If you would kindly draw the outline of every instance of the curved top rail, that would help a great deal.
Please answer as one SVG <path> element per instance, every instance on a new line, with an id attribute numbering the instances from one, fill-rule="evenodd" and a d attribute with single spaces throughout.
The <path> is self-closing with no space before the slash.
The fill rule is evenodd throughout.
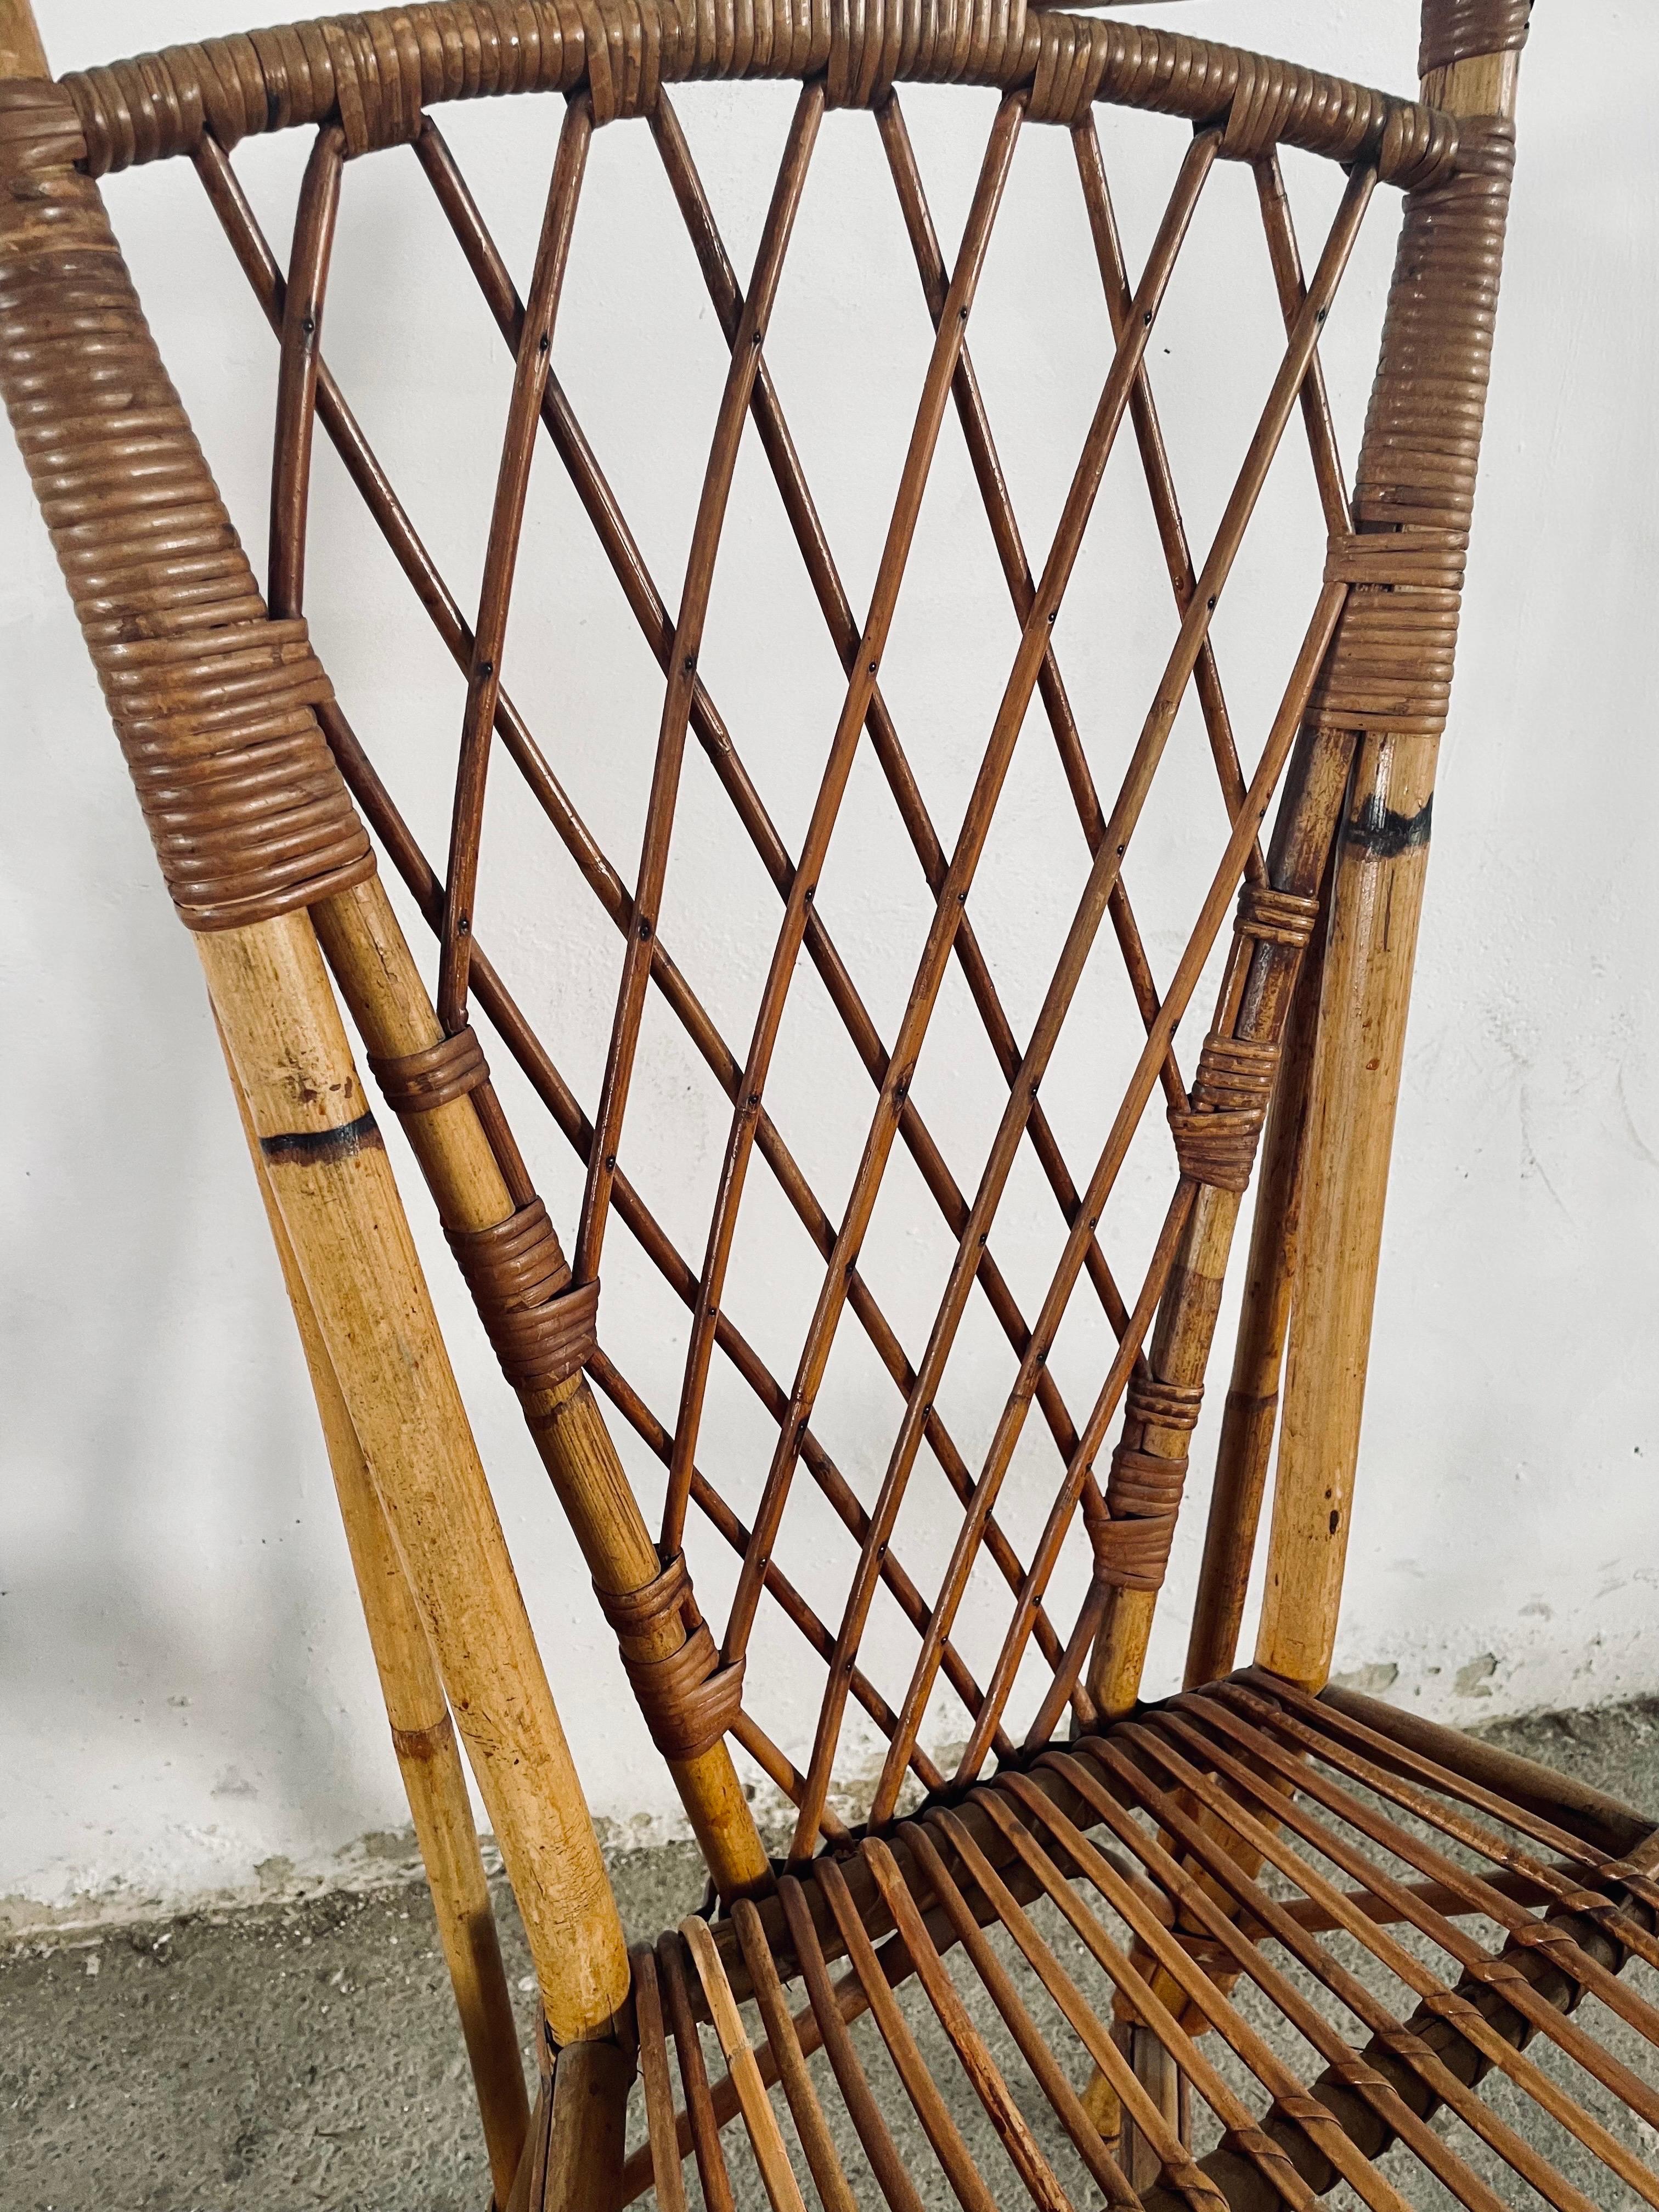
<path id="1" fill-rule="evenodd" d="M 439 102 L 533 90 L 590 90 L 596 122 L 649 112 L 660 85 L 701 78 L 823 76 L 830 105 L 872 106 L 897 82 L 959 82 L 1028 90 L 1030 119 L 1073 124 L 1101 100 L 1224 127 L 1223 153 L 1251 159 L 1285 143 L 1346 163 L 1374 165 L 1380 179 L 1409 190 L 1442 180 L 1456 168 L 1458 122 L 1445 112 L 1302 66 L 1200 39 L 1013 0 L 430 0 L 428 3 L 322 19 L 185 45 L 64 76 L 86 137 L 86 167 L 94 175 L 194 150 L 209 134 L 228 149 L 249 135 L 337 118 L 353 154 L 413 139 L 423 108 Z"/>

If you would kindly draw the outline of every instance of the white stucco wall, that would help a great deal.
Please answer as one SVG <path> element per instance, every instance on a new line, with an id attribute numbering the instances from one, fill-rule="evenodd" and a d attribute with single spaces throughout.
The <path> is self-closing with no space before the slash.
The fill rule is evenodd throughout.
<path id="1" fill-rule="evenodd" d="M 1578 9 L 1540 0 L 1458 690 L 1443 758 L 1340 1663 L 1442 1717 L 1471 1717 L 1659 1690 L 1659 1012 L 1651 615 L 1659 436 L 1659 189 L 1647 88 L 1659 72 L 1659 22 L 1634 0 L 1594 11 L 1625 66 L 1591 73 Z M 170 914 L 42 531 L 9 440 L 0 440 L 0 1893 L 23 1913 L 270 1886 L 405 1818 L 301 1366 L 188 946 Z M 464 599 L 475 592 L 507 372 L 410 161 L 392 155 L 350 173 L 328 327 L 328 352 Z M 832 118 L 817 158 L 769 353 L 856 598 L 867 591 L 927 338 L 873 131 L 861 118 Z M 593 153 L 557 362 L 659 574 L 672 586 L 684 555 L 721 356 L 643 132 L 602 134 Z M 1062 143 L 1031 132 L 1005 218 L 1022 244 L 994 260 L 975 343 L 1030 538 L 1050 530 L 1105 356 Z M 675 1812 L 628 1700 L 608 1634 L 511 1403 L 439 1248 L 432 1273 L 538 1631 L 596 1811 L 617 1832 L 665 1833 Z M 654 726 L 652 671 L 633 647 L 612 664 L 599 641 L 625 635 L 617 601 L 546 453 L 526 546 L 515 687 L 621 865 L 629 871 Z M 159 335 L 255 557 L 261 546 L 274 355 L 186 166 L 118 179 L 107 189 Z M 925 615 L 889 686 L 918 757 L 943 727 L 940 821 L 953 824 L 1005 661 L 1005 618 L 953 422 L 917 544 L 915 590 Z M 740 468 L 705 667 L 750 757 L 766 759 L 786 836 L 805 822 L 807 771 L 766 755 L 766 716 L 830 700 L 821 635 L 756 451 Z M 368 735 L 396 750 L 453 729 L 459 687 L 434 647 L 385 650 L 406 596 L 327 455 L 318 466 L 313 605 L 324 659 Z M 1245 339 L 1267 342 L 1272 316 L 1258 233 L 1194 241 L 1212 292 L 1176 300 L 1153 360 L 1196 538 L 1214 525 L 1224 461 L 1237 459 L 1272 358 L 1247 373 Z M 1120 744 L 1170 634 L 1128 443 L 1108 483 L 1139 568 L 1086 563 L 1060 634 L 1075 694 Z M 562 859 L 493 930 L 592 1105 L 616 940 Z M 1181 25 L 1328 61 L 1373 82 L 1408 82 L 1417 13 L 1410 0 L 1193 4 Z M 872 802 L 866 838 L 824 895 L 890 1036 L 908 972 L 915 864 Z M 751 254 L 792 95 L 700 88 L 683 102 L 740 267 Z M 551 144 L 553 103 L 445 114 L 514 262 L 527 268 Z M 695 1255 L 725 1112 L 701 1069 L 654 1045 L 641 1082 L 659 1103 L 699 1100 L 684 1160 L 633 1152 L 637 1175 Z M 230 0 L 86 0 L 40 11 L 57 65 L 235 26 Z M 1246 755 L 1255 757 L 1303 587 L 1247 580 L 1217 635 Z M 990 108 L 983 100 L 911 102 L 911 125 L 953 241 Z M 757 940 L 688 902 L 683 957 L 736 1042 L 759 977 Z M 988 886 L 975 913 L 1004 976 L 1054 945 L 1081 870 L 1055 859 L 1054 908 Z M 1375 342 L 1375 307 L 1333 321 L 1327 354 L 1351 462 Z M 1137 262 L 1158 207 L 1132 157 L 1168 176 L 1172 128 L 1122 125 L 1119 196 Z M 813 1138 L 813 1032 L 781 1071 L 779 1112 L 827 1189 L 848 1164 Z M 296 136 L 240 158 L 280 251 L 303 153 Z M 1152 1662 L 1167 1683 L 1184 1644 L 1197 1535 L 1185 1529 Z M 1160 973 L 1181 940 L 1158 918 L 1171 836 L 1149 830 L 1137 875 Z M 913 1358 L 927 1327 L 902 1213 L 884 1249 Z M 632 1258 L 617 1257 L 606 1297 L 626 1318 L 680 1326 Z M 1269 495 L 1267 521 L 1316 568 L 1320 548 L 1305 483 Z M 1375 303 L 1391 249 L 1391 210 L 1379 203 L 1352 283 Z M 1208 314 L 1243 334 L 1237 389 L 1201 374 Z M 491 837 L 526 855 L 551 848 L 518 801 L 492 800 Z M 538 1136 L 538 1175 L 563 1225 L 575 1172 L 557 1139 Z M 1306 252 L 1334 179 L 1290 164 Z M 705 854 L 730 850 L 700 775 L 685 835 Z M 735 607 L 775 585 L 761 677 Z M 1017 807 L 1010 852 L 1041 862 L 1048 832 Z M 435 775 L 416 787 L 424 834 L 440 840 L 446 811 Z M 745 1412 L 712 1416 L 712 1446 L 756 1430 Z M 1088 1091 L 1087 1068 L 1060 1085 L 1057 1118 Z M 1023 1032 L 1036 987 L 1010 984 Z"/>

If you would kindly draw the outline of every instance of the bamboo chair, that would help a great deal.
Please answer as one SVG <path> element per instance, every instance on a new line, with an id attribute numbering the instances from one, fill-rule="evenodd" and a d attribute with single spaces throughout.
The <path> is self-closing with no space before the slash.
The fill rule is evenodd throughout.
<path id="1" fill-rule="evenodd" d="M 1659 2090 L 1627 2059 L 1659 2015 L 1630 1961 L 1658 1966 L 1659 1836 L 1595 1791 L 1328 1684 L 1437 742 L 1447 704 L 1500 268 L 1526 0 L 1425 0 L 1417 99 L 1396 98 L 1206 41 L 1036 8 L 799 0 L 449 0 L 179 47 L 52 82 L 25 0 L 0 0 L 0 380 L 180 916 L 193 933 L 318 1397 L 391 1723 L 440 1917 L 498 2203 L 612 2208 L 653 2188 L 663 2212 L 684 2212 L 690 2157 L 708 2211 L 860 2203 L 1305 2207 L 1659 2203 L 1634 2123 L 1659 2127 Z M 339 1007 L 401 1119 L 713 1877 L 708 1912 L 630 1954 Z M 319 326 L 345 167 L 411 147 L 515 363 L 476 623 L 432 562 L 325 361 Z M 678 612 L 671 613 L 552 365 L 551 341 L 591 135 L 642 121 L 656 143 L 730 352 Z M 889 161 L 935 333 L 869 611 L 846 597 L 762 343 L 827 107 L 869 108 Z M 527 478 L 544 427 L 666 678 L 635 889 L 611 868 L 532 738 L 501 665 Z M 1115 342 L 1077 472 L 1040 574 L 1027 560 L 966 342 L 969 312 L 1017 142 L 1039 123 L 1071 134 Z M 172 156 L 192 164 L 281 349 L 266 590 L 262 599 L 137 303 L 96 180 Z M 316 426 L 327 436 L 465 678 L 452 833 L 441 876 L 361 744 L 307 640 L 307 491 Z M 699 672 L 697 656 L 744 417 L 750 415 L 846 676 L 799 849 L 787 849 Z M 928 467 L 953 403 L 1019 628 L 1018 647 L 955 850 L 942 846 L 879 684 Z M 1153 401 L 1151 335 L 1194 209 L 1218 161 L 1252 165 L 1285 330 L 1285 352 L 1212 547 L 1190 552 Z M 498 969 L 472 939 L 486 773 L 499 738 L 623 937 L 615 1025 L 591 1121 Z M 1112 445 L 1128 420 L 1146 473 L 1178 615 L 1176 643 L 1115 789 L 1098 794 L 1062 673 L 1059 610 Z M 1019 1044 L 966 907 L 1016 738 L 1035 700 L 1056 744 L 1091 855 L 1085 888 L 1032 1030 Z M 782 917 L 745 1059 L 732 1049 L 657 934 L 688 735 L 705 750 L 775 888 Z M 1299 412 L 1329 550 L 1277 710 L 1248 774 L 1233 741 L 1210 623 L 1271 462 Z M 910 1000 L 883 1039 L 815 890 L 862 734 L 895 799 L 933 903 Z M 642 1014 L 653 985 L 730 1102 L 729 1133 L 704 1255 L 683 1255 L 620 1163 Z M 1230 830 L 1173 974 L 1156 987 L 1120 866 L 1188 687 L 1196 690 Z M 816 970 L 874 1094 L 838 1223 L 822 1205 L 765 1102 L 797 955 Z M 1265 1130 L 1242 1310 L 1184 1688 L 1139 1699 L 1230 1248 Z M 727 259 L 669 94 L 684 79 L 773 76 L 801 83 L 746 292 Z M 434 112 L 448 100 L 544 91 L 564 97 L 540 244 L 520 299 Z M 1038 1090 L 1108 919 L 1135 994 L 1139 1056 L 1097 1158 L 1074 1180 Z M 1405 195 L 1379 368 L 1350 506 L 1325 398 L 1317 342 L 1362 220 Z M 730 1271 L 739 1201 L 757 1155 L 816 1248 L 816 1299 L 792 1381 L 743 1334 Z M 1004 1103 L 975 1185 L 959 1182 L 909 1093 L 953 961 L 1000 1068 Z M 956 1254 L 920 1357 L 903 1346 L 860 1264 L 884 1170 L 902 1141 Z M 965 80 L 1003 91 L 954 267 L 933 229 L 898 88 Z M 690 1316 L 680 1402 L 672 1421 L 651 1407 L 601 1326 L 600 1264 L 614 1217 Z M 1190 131 L 1146 270 L 1126 270 L 1096 128 L 1099 104 L 1144 108 Z M 569 1261 L 512 1136 L 469 1011 L 481 1009 L 586 1166 Z M 894 1385 L 890 1459 L 863 1493 L 813 1425 L 837 1331 L 859 1331 Z M 472 1823 L 460 1751 L 470 1759 L 521 1908 L 546 2023 L 532 2116 Z M 1175 1150 L 1170 1199 L 1136 1286 L 1121 1290 L 1103 1249 L 1102 1209 L 1160 1091 Z M 1014 1376 L 987 1453 L 969 1461 L 940 1385 L 976 1297 L 1007 1340 Z M 776 1427 L 745 1522 L 696 1454 L 713 1373 L 736 1376 Z M 803 1768 L 767 1727 L 744 1656 L 764 1606 L 817 1673 L 816 1732 Z M 1023 1147 L 1062 1217 L 1060 1259 L 1029 1314 L 1002 1270 L 993 1236 Z M 265 242 L 231 162 L 243 138 L 284 128 L 313 132 L 285 272 Z M 845 1535 L 842 1613 L 823 1617 L 786 1569 L 791 1501 L 813 1495 Z M 1330 235 L 1304 277 L 1279 180 L 1285 145 L 1346 173 Z M 998 1506 L 1034 1409 L 1057 1449 L 1045 1521 L 1018 1544 Z M 1093 1299 L 1109 1325 L 1086 1413 L 1069 1409 L 1048 1354 L 1074 1299 Z M 925 1460 L 950 1557 L 930 1595 L 902 1565 L 900 1507 Z M 1279 1431 L 1261 1635 L 1253 1667 L 1233 1672 L 1275 1427 Z M 837 1758 L 850 1704 L 886 1744 L 874 1785 L 847 1819 Z M 866 1671 L 878 1598 L 920 1646 L 896 1703 Z M 1194 1068 L 1174 1039 L 1237 894 L 1217 1004 Z M 370 832 L 438 940 L 429 996 L 379 877 Z M 794 1808 L 787 1853 L 763 1848 L 732 1746 Z M 608 1423 L 633 1431 L 667 1471 L 653 1540 Z M 1006 1589 L 1005 1631 L 977 1672 L 962 1632 L 976 1574 Z M 690 1559 L 736 1559 L 735 1593 L 718 1637 L 694 1596 Z M 966 1742 L 951 1765 L 923 1721 L 954 1699 Z M 1075 1618 L 1054 1613 L 1081 1546 Z"/>

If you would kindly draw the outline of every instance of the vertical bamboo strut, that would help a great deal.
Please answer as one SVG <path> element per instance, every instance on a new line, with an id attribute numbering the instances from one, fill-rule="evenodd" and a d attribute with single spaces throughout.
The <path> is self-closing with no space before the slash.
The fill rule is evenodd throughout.
<path id="1" fill-rule="evenodd" d="M 1353 656 L 1373 699 L 1382 682 L 1401 699 L 1395 727 L 1383 709 L 1366 714 L 1335 872 L 1311 1089 L 1302 1224 L 1258 1664 L 1276 1675 L 1317 1691 L 1329 1676 L 1349 1530 L 1389 1158 L 1426 862 L 1436 762 L 1455 632 L 1462 546 L 1470 518 L 1507 197 L 1504 143 L 1513 121 L 1519 57 L 1514 50 L 1461 60 L 1423 79 L 1423 98 L 1489 127 L 1478 167 L 1409 204 L 1355 501 L 1358 526 L 1393 550 L 1420 544 L 1431 557 L 1457 564 L 1450 590 L 1408 597 L 1450 599 L 1451 618 L 1431 638 L 1412 635 L 1421 672 L 1376 671 L 1379 647 L 1367 639 Z M 1389 389 L 1393 349 L 1413 372 L 1409 398 Z M 1439 416 L 1427 422 L 1425 392 L 1438 396 Z M 1434 201 L 1455 198 L 1464 204 L 1439 214 Z"/>
<path id="2" fill-rule="evenodd" d="M 526 1422 L 596 1584 L 603 1593 L 623 1595 L 652 1583 L 662 1571 L 660 1560 L 589 1384 L 580 1375 L 550 1390 L 520 1390 Z M 392 1060 L 426 1050 L 442 1041 L 443 1032 L 382 884 L 375 878 L 313 909 L 323 949 L 371 1056 Z M 404 1128 L 448 1230 L 475 1231 L 493 1227 L 514 1214 L 515 1204 L 479 1116 L 475 1092 L 405 1120 Z M 769 1863 L 726 1746 L 723 1742 L 693 1759 L 668 1762 L 716 1885 L 725 1898 L 747 1893 L 769 1880 Z M 623 1641 L 626 1656 L 645 1665 L 672 1658 L 686 1643 L 684 1625 L 675 1616 Z"/>
<path id="3" fill-rule="evenodd" d="M 1225 1402 L 1183 1685 L 1196 1688 L 1227 1674 L 1235 1662 L 1277 1422 L 1279 1382 L 1294 1271 L 1310 1065 L 1322 963 L 1322 943 L 1317 933 L 1303 962 L 1287 1021 L 1279 1071 L 1264 1137 L 1235 1358 Z"/>
<path id="4" fill-rule="evenodd" d="M 459 1750 L 423 1621 L 382 1511 L 270 1187 L 270 1174 L 228 1048 L 227 1069 L 309 1372 L 394 1746 L 428 1884 L 475 2082 L 497 2205 L 507 2205 L 530 2124 L 529 2109 L 513 2009 Z"/>

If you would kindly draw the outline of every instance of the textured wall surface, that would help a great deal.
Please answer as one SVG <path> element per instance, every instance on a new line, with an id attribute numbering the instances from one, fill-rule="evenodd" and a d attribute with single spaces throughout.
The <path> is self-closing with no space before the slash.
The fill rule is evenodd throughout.
<path id="1" fill-rule="evenodd" d="M 1437 810 L 1340 1663 L 1352 1676 L 1441 1717 L 1466 1720 L 1659 1689 L 1659 1048 L 1651 616 L 1659 443 L 1646 399 L 1659 346 L 1659 184 L 1643 101 L 1659 64 L 1659 24 L 1616 0 L 1595 12 L 1627 61 L 1612 75 L 1586 58 L 1574 10 L 1540 0 L 1458 687 Z M 11 1071 L 0 1106 L 0 1894 L 22 1915 L 289 1881 L 373 1864 L 375 1834 L 405 1819 L 304 1381 L 187 943 L 173 919 L 9 441 L 0 440 L 0 700 L 10 781 L 0 817 L 0 1017 Z M 331 361 L 464 603 L 475 597 L 508 368 L 409 157 L 349 171 L 325 343 Z M 581 214 L 556 363 L 672 597 L 722 367 L 718 332 L 642 128 L 600 135 Z M 768 351 L 855 601 L 869 590 L 928 335 L 867 117 L 826 125 Z M 975 349 L 1035 559 L 1051 531 L 1106 356 L 1074 173 L 1058 134 L 1028 134 L 1014 172 L 1002 252 L 994 249 Z M 655 729 L 655 684 L 550 454 L 539 466 L 509 658 L 550 750 L 626 873 L 637 859 L 638 807 Z M 617 1839 L 669 1832 L 674 1801 L 630 1705 L 580 1562 L 410 1179 L 406 1186 L 527 1597 L 595 1809 Z M 114 179 L 106 189 L 165 353 L 256 560 L 262 556 L 275 354 L 187 166 Z M 704 666 L 792 843 L 805 822 L 835 672 L 752 438 L 739 469 Z M 953 827 L 1013 637 L 952 421 L 925 513 L 886 683 Z M 326 453 L 319 454 L 310 602 L 324 661 L 372 746 L 410 763 L 412 813 L 434 850 L 446 808 L 437 750 L 457 726 L 459 683 L 418 630 L 390 647 L 408 597 Z M 1212 529 L 1271 371 L 1273 301 L 1259 231 L 1218 218 L 1151 357 L 1195 539 Z M 613 986 L 616 939 L 503 772 L 492 787 L 491 848 L 526 889 L 493 915 L 492 935 L 592 1107 Z M 1168 600 L 1127 437 L 1059 637 L 1091 747 L 1123 749 L 1171 631 Z M 1291 447 L 1217 631 L 1242 748 L 1252 758 L 1307 604 L 1317 511 Z M 1017 1028 L 1027 1030 L 1080 875 L 1080 838 L 1048 860 L 1048 816 L 1022 797 L 1010 810 L 1003 873 L 975 895 Z M 1200 0 L 1180 25 L 1409 83 L 1417 12 L 1408 1 Z M 867 811 L 824 901 L 887 1035 L 902 1008 L 919 906 L 889 804 Z M 787 118 L 787 88 L 688 92 L 682 112 L 739 268 L 747 268 Z M 718 1162 L 724 1104 L 692 1056 L 651 1042 L 641 1097 L 678 1111 L 680 1150 L 629 1157 L 685 1249 Z M 550 102 L 445 117 L 522 282 L 550 160 Z M 763 964 L 769 891 L 748 859 L 729 861 L 732 905 L 677 912 L 676 943 L 730 1037 L 742 1042 Z M 40 9 L 60 68 L 239 20 L 226 0 L 99 0 Z M 1392 246 L 1380 196 L 1325 356 L 1351 464 Z M 813 1115 L 846 1073 L 827 1011 L 779 1066 L 779 1115 L 826 1192 L 845 1191 L 850 1161 Z M 990 109 L 980 95 L 910 101 L 911 126 L 948 250 L 958 234 Z M 1128 118 L 1105 126 L 1132 264 L 1145 255 L 1180 127 Z M 1148 820 L 1133 878 L 1156 969 L 1167 974 L 1195 879 L 1172 815 Z M 902 1186 L 882 1231 L 894 1317 L 914 1358 L 939 1240 Z M 250 146 L 240 160 L 280 252 L 304 157 L 297 136 Z M 607 1313 L 662 1337 L 662 1411 L 679 1313 L 619 1249 Z M 894 1401 L 855 1376 L 836 1442 L 860 1484 L 878 1475 Z M 1189 1511 L 1153 1652 L 1154 1684 L 1178 1669 L 1197 1558 Z M 1016 1182 L 1006 1232 L 1023 1294 L 1053 1243 L 1036 1181 Z M 737 851 L 706 774 L 690 784 L 685 849 L 714 865 Z M 1310 161 L 1286 164 L 1310 259 L 1340 180 Z M 576 1172 L 557 1139 L 538 1135 L 535 1162 L 562 1226 L 574 1219 Z M 711 1467 L 753 1455 L 747 1408 L 714 1406 Z M 1056 1074 L 1056 1119 L 1083 1127 L 1094 1072 L 1088 1057 Z M 747 1296 L 798 1315 L 801 1276 L 757 1259 Z M 1045 1462 L 1016 1462 L 1010 1510 L 1039 1521 Z M 1132 1246 L 1162 1178 L 1133 1168 L 1124 1211 Z M 977 1127 L 943 1083 L 929 1102 L 951 1142 Z M 1188 714 L 1178 795 L 1200 792 L 1202 732 Z M 799 1753 L 811 1740 L 806 1689 L 776 1724 Z M 984 1424 L 1000 1401 L 970 1388 L 963 1423 Z"/>

